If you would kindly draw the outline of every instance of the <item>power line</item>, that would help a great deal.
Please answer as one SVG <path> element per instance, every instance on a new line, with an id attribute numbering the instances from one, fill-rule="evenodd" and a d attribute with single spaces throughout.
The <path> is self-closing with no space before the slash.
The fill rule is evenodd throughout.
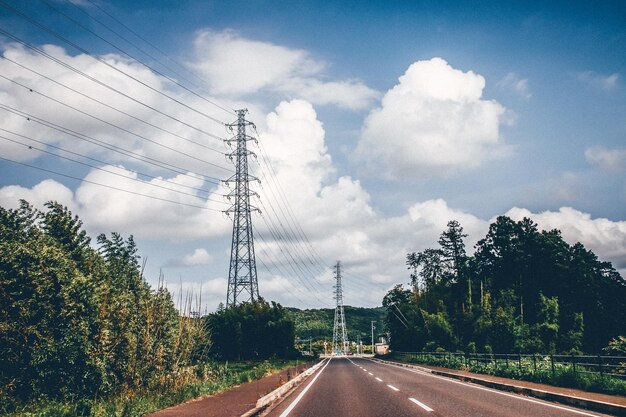
<path id="1" fill-rule="evenodd" d="M 231 116 L 234 114 L 234 110 L 230 110 L 203 96 L 181 84 L 176 80 L 160 72 L 134 56 L 127 53 L 81 24 L 52 6 L 47 0 L 40 0 L 56 11 L 72 21 L 82 28 L 115 48 L 139 63 L 140 63 L 154 72 L 166 78 L 170 81 L 197 97 L 225 111 Z M 78 5 L 68 0 L 66 2 L 108 30 L 119 38 L 133 46 L 138 50 L 152 59 L 158 61 L 156 58 L 136 45 L 120 35 L 101 21 L 89 13 L 83 8 Z M 198 86 L 183 76 L 178 72 L 160 62 L 161 65 L 167 69 L 178 75 L 197 88 Z M 104 12 L 102 8 L 96 5 L 97 8 Z M 115 20 L 111 15 L 105 12 L 107 15 Z"/>
<path id="2" fill-rule="evenodd" d="M 167 60 L 175 64 L 180 68 L 184 69 L 191 75 L 200 81 L 204 81 L 193 73 L 189 71 L 181 64 L 171 58 L 157 46 L 135 31 L 95 2 L 91 0 L 87 0 L 90 4 L 99 10 L 136 37 L 158 52 Z M 231 115 L 235 114 L 234 109 L 221 105 L 214 100 L 210 100 L 205 97 L 204 99 L 224 111 Z M 113 33 L 117 33 L 106 25 L 98 20 L 95 19 L 89 14 L 83 8 L 69 0 L 65 0 L 73 6 L 81 10 Z M 118 35 L 121 38 L 155 61 L 160 61 L 140 48 L 134 43 Z M 201 89 L 198 85 L 181 76 L 181 78 L 186 80 L 195 87 Z M 166 68 L 180 76 L 181 74 L 162 64 Z"/>
<path id="3" fill-rule="evenodd" d="M 273 274 L 272 271 L 274 269 L 279 276 L 288 277 L 289 275 L 282 266 L 278 264 L 274 264 L 275 268 L 269 266 L 261 259 L 264 257 L 259 257 L 258 261 L 261 265 L 268 273 Z M 296 298 L 301 304 L 312 306 L 317 306 L 309 301 L 303 301 L 290 287 L 286 286 L 281 286 L 284 290 Z M 306 298 L 309 294 L 305 292 L 299 286 L 292 287 Z M 259 248 L 262 255 L 269 257 L 262 244 Z M 260 241 L 264 243 L 262 237 L 258 236 Z"/>
<path id="4" fill-rule="evenodd" d="M 149 195 L 128 190 L 108 185 L 85 179 L 82 179 L 77 177 L 40 167 L 32 165 L 6 158 L 0 156 L 0 159 L 5 161 L 35 169 L 57 175 L 63 177 L 106 188 L 134 195 L 165 202 L 179 205 L 189 207 L 218 212 L 222 212 L 222 210 L 215 209 L 208 207 L 185 203 L 177 201 Z"/>
<path id="5" fill-rule="evenodd" d="M 0 139 L 24 146 L 24 147 L 41 152 L 72 162 L 85 166 L 120 177 L 154 187 L 163 189 L 180 194 L 198 198 L 198 195 L 174 189 L 150 182 L 145 182 L 140 179 L 131 177 L 90 164 L 83 162 L 48 151 L 47 150 L 30 145 L 6 137 L 0 134 Z M 226 204 L 225 202 L 207 197 L 207 201 L 214 201 L 222 204 Z M 148 176 L 153 179 L 157 179 L 162 181 L 166 181 L 153 176 Z M 30 140 L 40 142 L 33 139 Z"/>
<path id="6" fill-rule="evenodd" d="M 285 206 L 287 215 L 285 213 L 280 205 L 280 201 L 277 199 L 280 210 L 287 222 L 291 221 L 295 226 L 301 239 L 309 245 L 313 258 L 309 260 L 313 264 L 317 262 L 322 265 L 326 264 L 321 260 L 319 255 L 313 246 L 308 237 L 302 228 L 299 221 L 297 221 L 295 214 L 292 209 L 278 180 L 278 176 L 265 152 L 262 142 L 259 140 L 259 149 L 262 160 L 268 169 L 268 173 L 273 174 L 273 177 L 270 176 L 275 185 L 278 194 Z M 258 138 L 258 132 L 255 127 L 255 133 Z"/>
<path id="7" fill-rule="evenodd" d="M 315 294 L 316 290 L 306 279 L 306 274 L 300 266 L 289 250 L 283 250 L 281 243 L 283 240 L 280 235 L 276 235 L 275 231 L 272 228 L 267 222 L 263 216 L 262 217 L 274 240 L 279 247 L 280 252 L 284 255 L 288 263 L 291 267 L 295 275 L 302 284 L 309 289 L 320 302 L 324 302 Z M 291 262 L 287 257 L 291 258 Z"/>
<path id="8" fill-rule="evenodd" d="M 110 109 L 133 119 L 139 122 L 176 137 L 193 144 L 213 151 L 225 155 L 225 153 L 216 149 L 201 143 L 197 142 L 147 121 L 133 115 L 114 106 L 108 104 L 102 101 L 92 97 L 41 73 L 11 59 L 1 55 L 0 58 L 12 63 L 45 79 L 51 82 L 75 93 L 81 96 L 106 107 Z"/>
<path id="9" fill-rule="evenodd" d="M 262 141 L 259 141 L 259 148 L 261 157 L 259 161 L 265 165 L 266 169 L 263 178 L 268 179 L 275 185 L 267 189 L 262 186 L 262 190 L 269 190 L 278 205 L 278 208 L 282 216 L 277 213 L 272 204 L 268 204 L 271 210 L 281 227 L 286 231 L 285 235 L 295 250 L 300 252 L 303 260 L 308 258 L 308 263 L 314 267 L 319 271 L 323 272 L 327 266 L 320 258 L 308 237 L 296 219 L 294 213 L 278 180 L 278 176 L 263 148 Z M 352 282 L 348 280 L 348 284 L 352 284 L 365 290 L 369 290 L 373 289 L 380 291 L 385 290 L 371 283 L 366 279 Z M 317 279 L 316 274 L 312 274 L 315 281 L 321 285 L 325 285 Z M 285 220 L 290 232 L 287 231 L 281 219 Z M 311 250 L 304 249 L 306 244 Z M 296 235 L 300 237 L 300 240 L 296 239 Z M 262 201 L 262 206 L 266 207 Z M 277 190 L 275 195 L 274 188 Z"/>
<path id="10" fill-rule="evenodd" d="M 194 130 L 209 137 L 223 141 L 223 138 L 192 125 L 178 118 L 164 112 L 131 96 L 116 88 L 93 77 L 65 62 L 49 54 L 41 49 L 6 31 L 0 28 L 0 33 L 6 36 L 38 54 L 43 56 L 48 59 L 67 69 L 74 72 L 87 79 L 124 97 L 142 106 Z"/>
<path id="11" fill-rule="evenodd" d="M 312 294 L 319 302 L 324 303 L 326 302 L 317 296 L 318 291 L 314 289 L 310 290 L 305 289 L 304 279 L 298 272 L 291 261 L 284 256 L 285 263 L 279 263 L 276 260 L 275 255 L 271 254 L 265 249 L 264 245 L 269 247 L 270 243 L 266 240 L 261 232 L 255 227 L 255 234 L 262 244 L 259 248 L 264 253 L 266 257 L 272 259 L 271 264 L 276 266 L 276 268 L 280 270 L 281 275 L 286 278 L 294 277 L 303 285 L 294 287 L 303 294 L 310 298 Z M 281 248 L 278 248 L 282 255 L 284 255 Z M 291 273 L 287 268 L 285 264 L 291 269 Z M 275 239 L 274 243 L 278 243 Z"/>
<path id="12" fill-rule="evenodd" d="M 195 173 L 172 164 L 155 159 L 106 142 L 70 129 L 33 115 L 19 110 L 0 102 L 0 108 L 23 118 L 29 122 L 33 122 L 72 137 L 92 144 L 139 161 L 145 163 L 185 176 L 196 179 L 197 178 L 188 174 L 191 173 L 202 178 L 206 181 L 217 185 L 221 184 L 221 179 L 204 174 Z"/>
<path id="13" fill-rule="evenodd" d="M 15 80 L 13 80 L 0 74 L 0 78 L 4 79 L 17 85 L 25 89 L 30 92 L 38 95 L 77 112 L 105 124 L 124 132 L 156 145 L 187 157 L 189 158 L 224 170 L 229 172 L 233 172 L 227 168 L 197 157 L 159 142 L 120 126 L 84 111 L 62 101 L 27 86 Z"/>
<path id="14" fill-rule="evenodd" d="M 16 14 L 34 26 L 39 28 L 72 47 L 98 61 L 117 72 L 118 72 L 133 80 L 154 92 L 165 97 L 195 113 L 220 124 L 225 125 L 223 122 L 195 108 L 190 106 L 162 91 L 146 83 L 134 76 L 120 69 L 101 58 L 94 55 L 86 49 L 75 43 L 24 13 L 0 0 L 0 5 Z"/>

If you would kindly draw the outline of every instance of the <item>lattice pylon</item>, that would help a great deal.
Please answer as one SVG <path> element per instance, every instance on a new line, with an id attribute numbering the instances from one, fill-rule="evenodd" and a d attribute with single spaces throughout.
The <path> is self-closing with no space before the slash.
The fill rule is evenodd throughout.
<path id="1" fill-rule="evenodd" d="M 256 177 L 251 176 L 248 171 L 248 156 L 255 154 L 247 149 L 247 142 L 254 139 L 246 134 L 246 126 L 254 125 L 245 119 L 246 109 L 236 111 L 238 118 L 235 123 L 227 125 L 231 130 L 236 128 L 238 133 L 232 138 L 225 141 L 229 144 L 236 143 L 236 149 L 227 156 L 235 163 L 236 170 L 234 175 L 224 182 L 228 184 L 234 183 L 234 188 L 228 195 L 229 200 L 234 199 L 233 205 L 225 212 L 233 215 L 233 222 L 231 252 L 226 307 L 243 302 L 256 301 L 259 297 L 257 274 L 251 213 L 259 210 L 250 204 L 250 197 L 257 194 L 250 190 L 249 185 L 251 181 L 259 181 Z"/>
<path id="2" fill-rule="evenodd" d="M 341 267 L 340 261 L 337 261 L 334 270 L 336 283 L 333 288 L 335 293 L 336 306 L 334 318 L 333 335 L 333 352 L 346 354 L 348 351 L 348 344 L 345 320 L 345 316 L 343 302 Z"/>

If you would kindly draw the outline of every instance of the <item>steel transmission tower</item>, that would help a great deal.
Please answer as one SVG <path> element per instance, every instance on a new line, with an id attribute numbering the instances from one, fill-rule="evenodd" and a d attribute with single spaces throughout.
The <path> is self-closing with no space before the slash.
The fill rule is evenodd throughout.
<path id="1" fill-rule="evenodd" d="M 235 123 L 227 125 L 232 131 L 236 126 L 237 132 L 233 138 L 226 140 L 229 145 L 236 142 L 236 149 L 227 156 L 235 163 L 236 171 L 232 177 L 225 181 L 227 184 L 234 183 L 234 188 L 227 196 L 229 200 L 234 199 L 234 203 L 226 212 L 227 214 L 234 213 L 233 222 L 231 252 L 226 307 L 235 305 L 238 303 L 258 300 L 259 296 L 251 216 L 251 212 L 259 210 L 250 204 L 250 197 L 257 194 L 249 189 L 249 182 L 259 180 L 248 173 L 248 156 L 255 154 L 247 149 L 247 142 L 254 139 L 246 134 L 246 126 L 254 125 L 245 119 L 246 109 L 236 111 L 238 118 Z"/>
<path id="2" fill-rule="evenodd" d="M 335 268 L 335 275 L 336 283 L 334 287 L 335 291 L 336 309 L 335 309 L 333 333 L 333 352 L 337 353 L 340 351 L 345 354 L 348 349 L 348 344 L 346 331 L 342 289 L 341 278 L 341 266 L 340 261 L 337 261 Z"/>

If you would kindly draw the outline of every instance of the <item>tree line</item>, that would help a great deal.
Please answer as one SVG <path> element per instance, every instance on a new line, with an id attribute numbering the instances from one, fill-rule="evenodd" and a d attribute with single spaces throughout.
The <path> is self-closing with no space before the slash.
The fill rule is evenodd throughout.
<path id="1" fill-rule="evenodd" d="M 463 228 L 457 221 L 450 221 L 438 241 L 439 247 L 407 254 L 407 266 L 412 272 L 409 290 L 399 285 L 387 293 L 382 303 L 387 310 L 387 323 L 391 336 L 391 347 L 397 350 L 434 350 L 438 348 L 450 351 L 510 353 L 597 353 L 620 335 L 626 334 L 626 282 L 609 262 L 602 261 L 580 243 L 569 245 L 558 230 L 542 231 L 528 217 L 518 222 L 502 215 L 492 223 L 486 236 L 477 243 L 472 257 L 466 253 Z"/>
<path id="2" fill-rule="evenodd" d="M 41 211 L 22 200 L 19 209 L 0 208 L 0 399 L 17 402 L 47 399 L 105 398 L 144 390 L 165 391 L 205 376 L 206 365 L 222 359 L 258 359 L 289 356 L 294 350 L 293 322 L 286 319 L 285 311 L 280 305 L 263 301 L 220 310 L 206 317 L 192 317 L 188 308 L 177 309 L 166 287 L 151 288 L 144 278 L 137 247 L 132 236 L 124 239 L 119 233 L 100 234 L 93 245 L 79 218 L 58 203 L 50 202 Z"/>

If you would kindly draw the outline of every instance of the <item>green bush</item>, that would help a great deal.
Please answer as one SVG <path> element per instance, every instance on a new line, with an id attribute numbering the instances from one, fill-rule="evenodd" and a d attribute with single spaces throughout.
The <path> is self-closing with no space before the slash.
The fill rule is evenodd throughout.
<path id="1" fill-rule="evenodd" d="M 163 287 L 151 289 L 142 276 L 136 246 L 132 236 L 126 239 L 115 233 L 97 236 L 97 248 L 91 247 L 91 240 L 82 228 L 82 222 L 66 208 L 54 203 L 47 203 L 45 211 L 38 211 L 22 200 L 19 210 L 0 209 L 0 330 L 0 413 L 8 413 L 19 409 L 23 403 L 53 401 L 43 415 L 78 415 L 90 413 L 89 403 L 81 402 L 83 398 L 104 398 L 125 395 L 130 397 L 141 390 L 174 390 L 196 379 L 189 371 L 206 360 L 198 346 L 209 347 L 208 334 L 201 320 L 181 316 L 175 308 L 170 293 Z M 77 405 L 70 407 L 65 402 Z"/>

